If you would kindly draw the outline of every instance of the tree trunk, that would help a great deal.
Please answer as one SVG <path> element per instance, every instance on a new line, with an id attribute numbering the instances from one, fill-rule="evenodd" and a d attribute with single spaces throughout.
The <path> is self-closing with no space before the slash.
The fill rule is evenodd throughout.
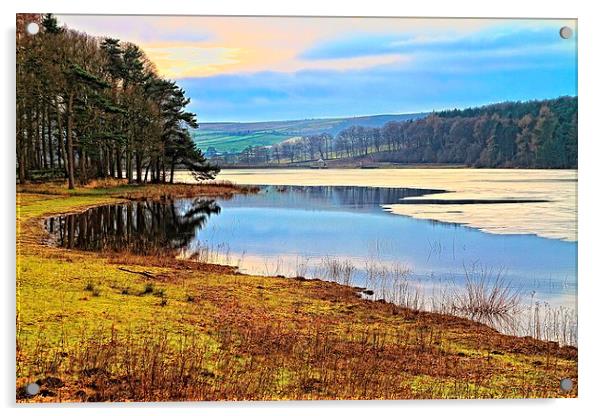
<path id="1" fill-rule="evenodd" d="M 79 157 L 79 179 L 81 184 L 85 184 L 87 181 L 87 163 L 85 151 L 82 149 L 80 144 Z"/>
<path id="2" fill-rule="evenodd" d="M 151 162 L 150 160 L 146 167 L 144 179 L 144 183 L 148 182 L 147 181 L 149 170 L 150 167 L 152 163 L 152 159 Z"/>
<path id="3" fill-rule="evenodd" d="M 122 179 L 123 178 L 122 169 L 122 153 L 121 149 L 117 145 L 115 161 L 115 165 L 117 177 L 118 179 Z"/>
<path id="4" fill-rule="evenodd" d="M 73 125 L 73 118 L 72 114 L 73 108 L 74 93 L 70 93 L 68 100 L 67 117 L 67 159 L 68 181 L 68 185 L 69 189 L 74 189 L 74 165 L 73 142 Z"/>
<path id="5" fill-rule="evenodd" d="M 49 103 L 46 107 L 46 114 L 48 141 L 48 146 L 49 162 L 50 168 L 54 168 L 54 157 L 53 153 L 52 132 L 52 122 L 51 117 L 50 104 Z"/>
<path id="6" fill-rule="evenodd" d="M 139 151 L 137 151 L 135 155 L 136 169 L 136 182 L 141 184 L 142 180 L 142 158 Z"/>
<path id="7" fill-rule="evenodd" d="M 175 157 L 172 157 L 171 161 L 170 172 L 170 183 L 173 184 L 174 182 L 175 161 Z"/>
<path id="8" fill-rule="evenodd" d="M 155 179 L 156 183 L 159 183 L 160 181 L 160 174 L 161 170 L 160 167 L 160 163 L 159 158 L 156 159 L 155 168 Z"/>
<path id="9" fill-rule="evenodd" d="M 35 107 L 35 122 L 34 126 L 35 136 L 34 138 L 35 142 L 35 148 L 36 168 L 39 169 L 43 168 L 42 155 L 42 144 L 40 130 L 40 114 L 39 107 L 37 104 Z"/>
<path id="10" fill-rule="evenodd" d="M 110 177 L 114 178 L 115 176 L 115 164 L 114 155 L 115 157 L 114 145 L 110 145 L 107 150 L 107 154 L 108 172 Z"/>
<path id="11" fill-rule="evenodd" d="M 28 153 L 26 161 L 28 167 L 27 172 L 29 175 L 29 169 L 34 169 L 36 169 L 35 160 L 36 162 L 35 153 L 35 144 L 33 140 L 33 117 L 31 109 L 28 109 L 27 116 L 26 140 L 27 144 L 26 148 Z"/>
<path id="12" fill-rule="evenodd" d="M 44 105 L 44 110 L 41 114 L 40 133 L 41 146 L 42 158 L 42 165 L 44 169 L 48 168 L 47 149 L 45 137 L 46 115 L 46 108 Z"/>
<path id="13" fill-rule="evenodd" d="M 26 183 L 25 161 L 25 157 L 23 151 L 22 149 L 19 155 L 19 183 L 24 184 L 22 183 Z"/>
<path id="14" fill-rule="evenodd" d="M 23 123 L 22 116 L 22 111 L 17 110 L 16 126 L 17 136 L 17 141 L 16 146 L 18 161 L 18 168 L 19 183 L 25 183 L 26 179 L 25 170 L 25 143 L 23 135 L 22 127 Z"/>
<path id="15" fill-rule="evenodd" d="M 59 106 L 58 99 L 55 99 L 55 104 L 57 116 L 57 138 L 59 145 L 60 152 L 61 154 L 63 163 L 62 164 L 68 176 L 68 158 L 65 146 L 65 141 L 63 140 L 62 123 L 62 119 Z"/>
<path id="16" fill-rule="evenodd" d="M 133 166 L 132 156 L 132 152 L 129 144 L 127 145 L 126 154 L 126 173 L 128 181 L 129 184 L 133 183 L 133 171 L 132 164 Z"/>

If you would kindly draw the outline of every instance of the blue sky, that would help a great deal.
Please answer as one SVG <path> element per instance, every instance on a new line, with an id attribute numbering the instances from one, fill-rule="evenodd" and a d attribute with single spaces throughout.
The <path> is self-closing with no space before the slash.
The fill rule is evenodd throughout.
<path id="1" fill-rule="evenodd" d="M 568 26 L 576 30 L 576 21 L 566 20 L 419 19 L 187 17 L 58 16 L 68 26 L 97 35 L 108 35 L 140 44 L 163 76 L 177 80 L 192 99 L 189 109 L 197 113 L 199 121 L 256 121 L 417 112 L 472 106 L 508 100 L 529 100 L 577 94 L 576 84 L 577 68 L 576 35 L 567 41 L 559 36 L 559 27 Z"/>

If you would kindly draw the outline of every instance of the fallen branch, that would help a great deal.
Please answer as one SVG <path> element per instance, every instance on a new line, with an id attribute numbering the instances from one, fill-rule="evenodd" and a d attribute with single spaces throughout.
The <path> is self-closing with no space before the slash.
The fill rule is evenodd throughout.
<path id="1" fill-rule="evenodd" d="M 138 271 L 127 269 L 122 267 L 118 267 L 118 271 L 119 270 L 135 274 L 138 274 L 143 276 L 147 278 L 154 279 L 158 277 L 154 275 L 150 272 L 146 271 Z"/>

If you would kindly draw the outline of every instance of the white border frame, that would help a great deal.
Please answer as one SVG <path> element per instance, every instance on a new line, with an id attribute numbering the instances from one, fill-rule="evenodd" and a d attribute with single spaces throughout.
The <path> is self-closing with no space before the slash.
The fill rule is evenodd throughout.
<path id="1" fill-rule="evenodd" d="M 536 400 L 412 401 L 361 402 L 339 401 L 290 402 L 111 404 L 87 404 L 83 411 L 90 414 L 104 414 L 108 410 L 144 415 L 150 412 L 171 414 L 202 413 L 219 414 L 244 411 L 250 414 L 295 414 L 344 412 L 350 414 L 364 414 L 368 411 L 398 415 L 404 413 L 459 415 L 506 415 L 510 412 L 546 412 L 546 416 L 576 414 L 593 409 L 599 394 L 601 333 L 598 316 L 602 281 L 596 256 L 600 246 L 596 244 L 600 225 L 597 167 L 601 164 L 602 144 L 598 133 L 602 94 L 600 87 L 601 61 L 598 40 L 602 40 L 601 17 L 594 2 L 585 0 L 533 2 L 522 0 L 506 0 L 494 3 L 488 2 L 422 0 L 414 2 L 388 2 L 384 0 L 359 1 L 355 0 L 305 0 L 292 3 L 272 0 L 223 0 L 218 2 L 183 0 L 106 0 L 96 3 L 74 0 L 51 2 L 39 0 L 19 0 L 17 4 L 2 1 L 3 42 L 2 89 L 5 93 L 1 103 L 3 135 L 2 168 L 3 198 L 0 228 L 3 232 L 1 253 L 4 267 L 2 294 L 2 330 L 0 380 L 1 405 L 10 409 L 8 414 L 18 411 L 24 414 L 82 414 L 82 405 L 15 405 L 14 373 L 15 317 L 15 103 L 15 66 L 14 43 L 15 12 L 40 12 L 96 14 L 280 15 L 331 16 L 473 17 L 516 18 L 578 18 L 579 32 L 579 238 L 579 399 Z"/>

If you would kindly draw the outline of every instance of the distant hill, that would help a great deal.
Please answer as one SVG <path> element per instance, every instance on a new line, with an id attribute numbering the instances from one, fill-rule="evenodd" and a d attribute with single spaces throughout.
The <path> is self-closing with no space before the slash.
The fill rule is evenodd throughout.
<path id="1" fill-rule="evenodd" d="M 300 166 L 319 167 L 359 167 L 366 168 L 382 166 L 427 164 L 499 168 L 547 168 L 560 169 L 577 167 L 578 136 L 577 131 L 578 97 L 563 96 L 552 99 L 497 103 L 473 108 L 449 110 L 422 115 L 379 116 L 290 122 L 237 124 L 238 128 L 244 126 L 250 130 L 219 133 L 229 145 L 238 144 L 243 148 L 239 153 L 220 154 L 209 149 L 205 154 L 220 166 L 239 167 L 296 167 Z M 247 147 L 249 143 L 259 144 L 263 140 L 263 146 Z M 268 127 L 272 130 L 255 131 L 251 128 L 262 129 Z M 278 145 L 266 146 L 267 142 Z M 331 135 L 315 134 L 323 132 Z"/>
<path id="2" fill-rule="evenodd" d="M 199 128 L 193 132 L 193 138 L 198 147 L 205 151 L 212 147 L 218 152 L 239 152 L 249 146 L 270 146 L 294 137 L 328 133 L 335 136 L 341 131 L 351 126 L 380 127 L 391 121 L 403 121 L 424 118 L 428 113 L 414 113 L 410 114 L 390 114 L 367 116 L 336 118 L 257 122 L 242 123 L 236 122 L 200 123 Z"/>

